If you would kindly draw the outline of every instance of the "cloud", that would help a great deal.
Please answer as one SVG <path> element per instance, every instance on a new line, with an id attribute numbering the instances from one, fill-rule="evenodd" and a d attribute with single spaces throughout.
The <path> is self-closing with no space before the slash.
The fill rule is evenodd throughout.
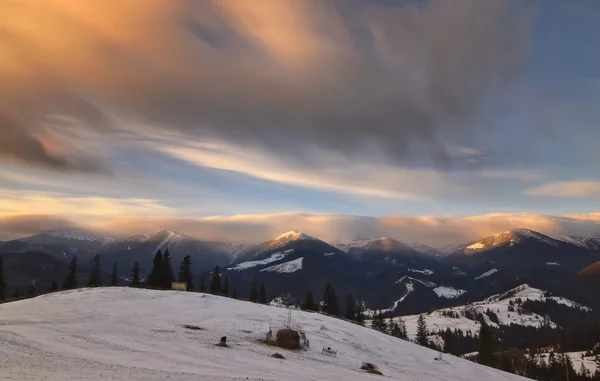
<path id="1" fill-rule="evenodd" d="M 357 0 L 330 2 L 307 0 L 263 0 L 249 4 L 235 0 L 202 1 L 178 0 L 77 2 L 69 0 L 3 2 L 0 6 L 0 38 L 3 47 L 0 62 L 0 104 L 5 104 L 7 116 L 21 124 L 25 132 L 6 141 L 8 146 L 24 136 L 32 138 L 36 126 L 55 112 L 81 119 L 80 128 L 96 128 L 108 133 L 122 127 L 113 125 L 111 115 L 165 129 L 176 129 L 202 138 L 265 147 L 283 157 L 301 159 L 315 166 L 307 152 L 314 146 L 352 158 L 376 153 L 393 162 L 429 155 L 437 161 L 451 160 L 443 146 L 447 137 L 462 133 L 468 137 L 477 119 L 518 76 L 527 56 L 530 21 L 510 0 L 483 2 L 477 0 L 431 1 L 418 5 L 408 2 L 392 5 Z M 31 164 L 45 163 L 57 169 L 65 166 L 60 156 L 30 156 L 20 158 Z M 426 148 L 415 153 L 414 142 L 422 142 Z"/>
<path id="2" fill-rule="evenodd" d="M 596 181 L 559 181 L 547 183 L 527 190 L 526 189 L 525 194 L 531 196 L 565 197 L 576 198 L 583 198 L 600 197 L 600 182 Z"/>
<path id="3" fill-rule="evenodd" d="M 17 215 L 19 216 L 1 217 L 0 215 L 0 240 L 1 240 L 30 235 L 43 231 L 74 227 L 77 225 L 69 219 L 53 215 Z"/>
<path id="4" fill-rule="evenodd" d="M 475 216 L 423 216 L 419 217 L 399 216 L 372 217 L 331 214 L 284 213 L 282 214 L 224 216 L 200 218 L 113 218 L 90 221 L 87 225 L 117 235 L 153 232 L 163 229 L 170 229 L 199 238 L 216 241 L 244 240 L 248 242 L 258 242 L 269 239 L 289 230 L 299 230 L 330 242 L 363 238 L 373 239 L 385 236 L 401 240 L 420 242 L 434 246 L 467 243 L 504 231 L 517 228 L 527 228 L 547 234 L 566 234 L 587 236 L 592 235 L 600 236 L 600 213 L 576 215 L 552 216 L 525 213 L 517 214 L 487 214 Z"/>

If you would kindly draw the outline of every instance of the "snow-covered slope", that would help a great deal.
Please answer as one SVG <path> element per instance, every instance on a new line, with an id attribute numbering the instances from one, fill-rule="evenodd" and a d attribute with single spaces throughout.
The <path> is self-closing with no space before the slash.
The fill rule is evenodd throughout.
<path id="1" fill-rule="evenodd" d="M 600 238 L 590 237 L 580 237 L 565 235 L 559 235 L 553 237 L 554 239 L 575 245 L 584 248 L 591 250 L 595 250 L 600 251 Z"/>
<path id="2" fill-rule="evenodd" d="M 496 315 L 500 324 L 505 325 L 513 324 L 527 326 L 540 327 L 545 324 L 545 320 L 542 316 L 522 310 L 518 303 L 519 300 L 545 301 L 551 300 L 575 309 L 589 310 L 589 308 L 578 304 L 570 300 L 561 297 L 547 296 L 544 291 L 529 286 L 525 284 L 502 294 L 492 296 L 483 301 L 467 305 L 441 309 L 424 315 L 430 331 L 446 330 L 446 329 L 478 332 L 480 324 L 475 317 L 482 313 L 487 324 L 496 328 L 499 324 L 493 321 L 485 314 L 488 310 Z M 408 333 L 411 337 L 416 335 L 418 315 L 402 317 L 406 324 Z M 552 321 L 546 321 L 552 326 L 556 326 Z"/>
<path id="3" fill-rule="evenodd" d="M 436 352 L 355 324 L 313 313 L 293 311 L 292 323 L 305 331 L 310 342 L 309 350 L 296 352 L 282 350 L 259 343 L 271 326 L 275 328 L 287 320 L 288 310 L 204 294 L 169 291 L 156 291 L 120 288 L 100 288 L 61 292 L 19 302 L 0 305 L 0 379 L 62 381 L 72 379 L 92 381 L 101 380 L 168 380 L 188 381 L 209 380 L 213 381 L 236 380 L 378 380 L 383 379 L 433 381 L 452 380 L 456 381 L 477 380 L 495 381 L 526 380 L 519 377 L 448 355 L 441 361 L 435 361 Z M 378 365 L 384 376 L 370 375 L 359 369 L 364 360 Z M 337 350 L 337 357 L 323 355 L 320 350 L 325 346 Z M 230 348 L 221 348 L 214 345 L 225 334 Z M 277 351 L 287 358 L 283 360 L 270 357 Z M 185 325 L 199 326 L 200 330 L 185 329 Z"/>
<path id="4" fill-rule="evenodd" d="M 468 245 L 463 249 L 466 254 L 476 253 L 481 251 L 490 249 L 492 248 L 506 245 L 511 246 L 524 240 L 531 239 L 550 246 L 557 247 L 559 242 L 551 238 L 540 233 L 526 229 L 515 229 L 513 230 L 507 231 L 491 236 L 479 241 L 473 242 Z"/>

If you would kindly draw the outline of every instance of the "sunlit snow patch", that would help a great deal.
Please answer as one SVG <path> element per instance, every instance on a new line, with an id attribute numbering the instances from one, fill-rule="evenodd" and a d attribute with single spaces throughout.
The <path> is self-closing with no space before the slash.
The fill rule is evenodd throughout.
<path id="1" fill-rule="evenodd" d="M 457 298 L 466 293 L 466 291 L 465 290 L 457 289 L 450 287 L 440 286 L 433 289 L 433 290 L 439 298 L 441 298 L 452 299 Z"/>
<path id="2" fill-rule="evenodd" d="M 475 278 L 474 279 L 474 280 L 478 280 L 489 276 L 499 271 L 495 268 L 486 272 Z"/>
<path id="3" fill-rule="evenodd" d="M 259 271 L 263 272 L 268 271 L 266 272 L 288 273 L 292 273 L 301 270 L 303 262 L 303 257 L 287 262 L 271 266 Z"/>
<path id="4" fill-rule="evenodd" d="M 266 265 L 280 260 L 284 258 L 294 250 L 286 250 L 285 252 L 281 252 L 275 253 L 263 260 L 253 261 L 249 261 L 240 263 L 235 266 L 228 269 L 228 270 L 241 271 L 250 268 L 262 265 Z"/>

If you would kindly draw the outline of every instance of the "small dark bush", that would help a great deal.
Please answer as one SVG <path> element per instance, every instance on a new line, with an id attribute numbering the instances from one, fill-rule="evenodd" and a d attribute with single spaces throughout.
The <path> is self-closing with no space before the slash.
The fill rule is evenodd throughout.
<path id="1" fill-rule="evenodd" d="M 278 353 L 276 353 L 271 356 L 274 358 L 280 359 L 284 359 L 286 358 L 282 355 Z"/>

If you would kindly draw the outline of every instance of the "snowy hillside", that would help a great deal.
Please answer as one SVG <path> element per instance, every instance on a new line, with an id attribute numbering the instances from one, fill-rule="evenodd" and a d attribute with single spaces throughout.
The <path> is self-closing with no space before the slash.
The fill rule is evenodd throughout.
<path id="1" fill-rule="evenodd" d="M 487 324 L 496 327 L 500 324 L 505 325 L 513 324 L 527 326 L 540 327 L 545 323 L 545 317 L 522 310 L 518 302 L 527 300 L 540 301 L 551 300 L 575 309 L 589 310 L 589 308 L 578 304 L 570 300 L 560 297 L 546 296 L 544 291 L 526 285 L 522 285 L 505 293 L 492 296 L 483 301 L 467 305 L 441 309 L 424 315 L 430 331 L 446 330 L 446 329 L 478 332 L 480 324 L 474 317 L 479 314 L 483 314 Z M 417 330 L 418 315 L 402 317 L 406 325 L 409 337 L 414 337 Z M 488 310 L 497 316 L 498 323 L 492 321 L 486 313 Z M 546 322 L 552 326 L 557 326 L 550 320 Z"/>
<path id="2" fill-rule="evenodd" d="M 515 230 L 505 231 L 486 238 L 482 240 L 474 242 L 465 247 L 464 252 L 467 253 L 474 253 L 496 247 L 507 245 L 511 246 L 524 240 L 531 239 L 547 245 L 557 247 L 558 243 L 556 240 L 537 232 L 526 229 L 513 229 Z"/>
<path id="3" fill-rule="evenodd" d="M 378 380 L 382 379 L 431 381 L 452 380 L 481 380 L 492 381 L 525 380 L 519 377 L 448 355 L 441 361 L 435 361 L 436 352 L 354 324 L 317 314 L 298 311 L 292 313 L 292 325 L 302 327 L 311 342 L 308 351 L 291 352 L 264 345 L 257 340 L 263 339 L 270 326 L 281 326 L 287 316 L 287 309 L 249 303 L 205 294 L 120 288 L 99 288 L 62 292 L 0 306 L 0 379 L 61 381 L 70 379 L 87 380 L 240 380 Z M 379 367 L 384 376 L 370 375 L 359 369 L 363 361 L 372 362 Z M 321 354 L 323 345 L 337 350 L 337 358 Z M 214 346 L 222 335 L 227 335 L 228 349 Z M 277 351 L 286 357 L 282 360 L 270 357 Z M 185 325 L 198 326 L 200 330 L 186 329 Z"/>

